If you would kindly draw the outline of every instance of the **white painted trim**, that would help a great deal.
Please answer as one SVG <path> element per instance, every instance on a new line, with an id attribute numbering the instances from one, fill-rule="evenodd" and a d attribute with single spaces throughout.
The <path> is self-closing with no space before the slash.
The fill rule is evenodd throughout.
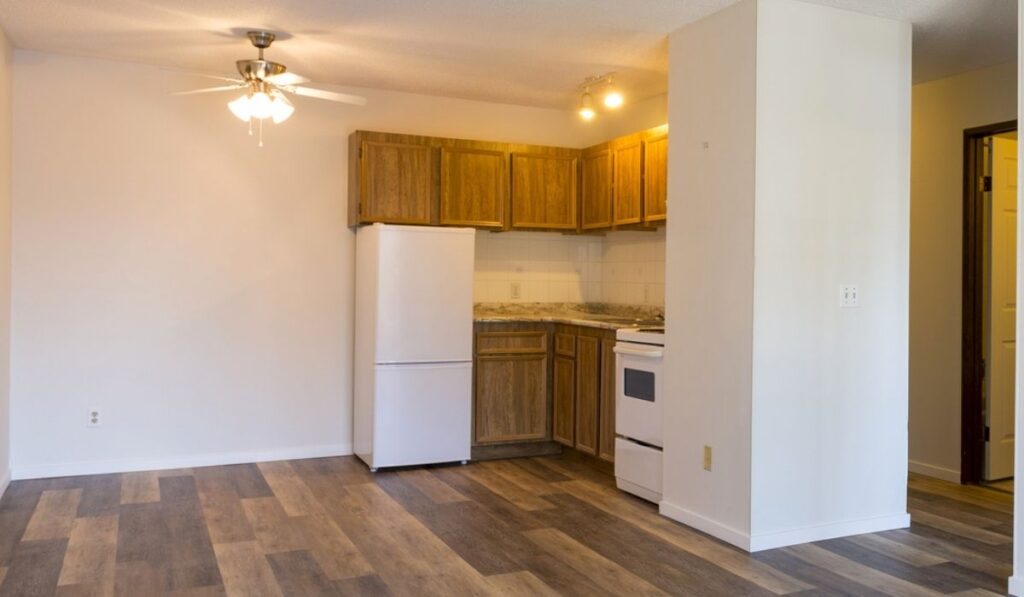
<path id="1" fill-rule="evenodd" d="M 116 473 L 137 471 L 160 470 L 284 460 L 352 455 L 352 447 L 351 443 L 315 446 L 302 446 L 277 450 L 199 454 L 160 459 L 130 459 L 76 462 L 19 466 L 12 467 L 10 474 L 15 480 L 81 475 Z"/>
<path id="2" fill-rule="evenodd" d="M 831 539 L 841 537 L 906 528 L 910 526 L 910 515 L 905 513 L 893 515 L 838 522 L 799 528 L 783 531 L 767 533 L 752 536 L 749 551 L 754 552 L 782 547 Z"/>
<path id="3" fill-rule="evenodd" d="M 0 477 L 0 497 L 2 497 L 6 491 L 11 481 L 11 469 L 9 466 L 3 473 Z"/>
<path id="4" fill-rule="evenodd" d="M 937 466 L 917 461 L 911 460 L 907 463 L 909 471 L 915 473 L 959 484 L 961 483 L 961 471 Z"/>
<path id="5" fill-rule="evenodd" d="M 750 552 L 750 536 L 744 533 L 706 517 L 680 507 L 663 500 L 659 505 L 659 512 L 666 517 L 711 535 L 726 542 Z"/>
<path id="6" fill-rule="evenodd" d="M 1020 597 L 1024 595 L 1024 578 L 1013 575 L 1008 580 L 1008 594 Z"/>

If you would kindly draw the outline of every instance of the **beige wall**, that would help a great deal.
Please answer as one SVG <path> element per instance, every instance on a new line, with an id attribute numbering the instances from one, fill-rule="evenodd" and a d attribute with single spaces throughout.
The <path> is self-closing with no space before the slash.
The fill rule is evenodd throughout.
<path id="1" fill-rule="evenodd" d="M 169 96 L 171 91 L 204 86 L 207 80 L 170 73 L 152 67 L 17 51 L 15 65 L 12 403 L 14 476 L 21 477 L 182 466 L 350 451 L 353 271 L 354 234 L 345 226 L 347 134 L 362 129 L 582 147 L 617 133 L 615 122 L 633 125 L 640 115 L 606 120 L 600 128 L 581 124 L 572 112 L 367 90 L 368 106 L 361 108 L 298 98 L 294 117 L 283 125 L 267 127 L 263 149 L 225 108 L 226 95 Z M 86 428 L 86 412 L 94 406 L 103 410 L 101 427 Z M 655 101 L 647 127 L 664 122 Z"/>
<path id="2" fill-rule="evenodd" d="M 910 470 L 959 481 L 960 462 L 961 358 L 963 159 L 963 129 L 1016 119 L 1016 64 L 1009 63 L 913 86 L 912 114 L 910 318 Z"/>
<path id="3" fill-rule="evenodd" d="M 13 51 L 4 33 L 0 29 L 0 494 L 6 486 L 10 478 L 10 410 L 9 406 L 10 386 L 11 298 L 11 157 L 12 140 L 11 135 L 12 113 L 11 95 L 13 72 L 12 63 Z"/>

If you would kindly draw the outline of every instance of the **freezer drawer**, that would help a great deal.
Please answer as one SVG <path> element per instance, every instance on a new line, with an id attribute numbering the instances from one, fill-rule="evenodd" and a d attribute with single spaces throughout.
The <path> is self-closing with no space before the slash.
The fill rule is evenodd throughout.
<path id="1" fill-rule="evenodd" d="M 373 468 L 469 460 L 470 456 L 471 436 L 472 362 L 442 364 L 380 365 L 375 366 L 375 378 L 372 441 L 372 453 L 360 456 Z"/>

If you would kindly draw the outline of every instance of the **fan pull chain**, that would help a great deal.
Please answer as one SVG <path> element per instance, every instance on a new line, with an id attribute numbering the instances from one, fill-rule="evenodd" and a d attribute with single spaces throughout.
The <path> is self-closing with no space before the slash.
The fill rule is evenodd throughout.
<path id="1" fill-rule="evenodd" d="M 251 116 L 248 122 L 248 131 L 249 137 L 253 135 L 252 119 Z"/>
<path id="2" fill-rule="evenodd" d="M 263 120 L 261 119 L 259 123 L 259 147 L 263 147 Z"/>

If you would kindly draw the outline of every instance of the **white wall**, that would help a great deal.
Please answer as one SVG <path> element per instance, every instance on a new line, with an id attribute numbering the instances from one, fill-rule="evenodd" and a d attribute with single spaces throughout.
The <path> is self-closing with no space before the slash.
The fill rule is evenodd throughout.
<path id="1" fill-rule="evenodd" d="M 206 86 L 209 81 L 136 65 L 19 51 L 14 54 L 13 248 L 12 459 L 16 478 L 345 452 L 350 450 L 353 235 L 345 226 L 347 134 L 359 129 L 583 147 L 624 131 L 584 125 L 570 112 L 365 90 L 370 103 L 364 109 L 298 98 L 296 115 L 282 126 L 268 126 L 262 150 L 225 108 L 226 95 L 168 96 L 169 91 Z M 86 413 L 92 406 L 102 409 L 102 427 L 86 428 Z M 656 102 L 648 103 L 650 126 L 660 123 Z"/>
<path id="2" fill-rule="evenodd" d="M 961 465 L 961 358 L 962 324 L 963 135 L 965 129 L 1016 119 L 1017 64 L 1008 63 L 914 86 L 912 92 L 910 298 L 910 469 L 917 472 L 959 482 Z"/>
<path id="3" fill-rule="evenodd" d="M 760 0 L 758 13 L 754 312 L 753 316 L 752 549 L 760 549 L 824 538 L 820 533 L 852 534 L 906 525 L 908 308 L 911 29 L 908 24 L 790 0 Z M 847 310 L 839 307 L 840 285 L 859 285 L 860 307 Z"/>
<path id="4" fill-rule="evenodd" d="M 598 302 L 633 305 L 664 306 L 665 231 L 661 228 L 654 232 L 614 231 L 602 236 L 570 236 L 541 232 L 522 232 L 482 233 L 477 235 L 474 294 L 476 302 Z M 520 298 L 511 298 L 512 283 L 520 284 Z"/>
<path id="5" fill-rule="evenodd" d="M 12 113 L 11 96 L 13 72 L 12 63 L 13 52 L 4 32 L 0 29 L 0 496 L 10 480 L 10 378 L 11 300 L 11 183 Z"/>
<path id="6" fill-rule="evenodd" d="M 672 136 L 668 193 L 671 216 L 666 239 L 666 333 L 664 425 L 664 487 L 662 513 L 737 544 L 743 544 L 750 532 L 750 415 L 751 395 L 755 133 L 756 2 L 746 1 L 696 22 L 669 36 L 669 123 Z M 702 470 L 702 446 L 713 445 L 713 474 Z"/>
<path id="7" fill-rule="evenodd" d="M 909 229 L 910 25 L 790 0 L 746 0 L 671 35 L 669 125 L 673 132 L 669 193 L 673 216 L 667 239 L 666 290 L 665 486 L 661 512 L 749 550 L 753 550 L 908 525 L 905 503 L 907 457 L 907 286 Z M 861 286 L 861 307 L 840 310 L 839 286 L 845 282 Z M 702 446 L 713 447 L 712 472 L 702 470 Z"/>
<path id="8" fill-rule="evenodd" d="M 1024 594 L 1024 546 L 1020 540 L 1024 535 L 1024 492 L 1016 491 L 1014 495 L 1014 511 L 1013 574 L 1008 582 L 1008 594 L 1020 596 Z M 1018 2 L 1018 46 L 1016 71 L 1017 79 L 1017 122 L 1024 120 L 1024 0 Z M 1015 400 L 1015 437 L 1024 437 L 1024 351 L 1017 350 L 1016 355 Z M 1024 206 L 1020 182 L 1024 177 L 1024 143 L 1018 143 L 1018 214 Z M 1024 442 L 1015 442 L 1014 464 L 1015 468 L 1015 478 L 1020 479 L 1024 478 Z M 1024 280 L 1024 243 L 1017 241 L 1017 280 Z M 1019 308 L 1016 312 L 1016 333 L 1019 338 L 1024 331 L 1024 314 Z M 1024 219 L 1017 218 L 1017 239 L 1024 239 Z M 1017 283 L 1017 304 L 1021 305 L 1024 300 L 1024 284 Z"/>

